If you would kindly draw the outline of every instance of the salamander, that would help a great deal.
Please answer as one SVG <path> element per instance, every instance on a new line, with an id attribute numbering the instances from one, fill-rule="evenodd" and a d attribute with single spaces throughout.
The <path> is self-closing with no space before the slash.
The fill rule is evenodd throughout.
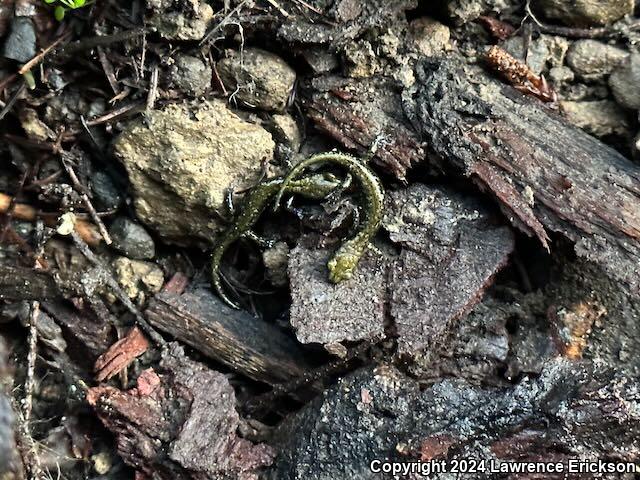
<path id="1" fill-rule="evenodd" d="M 235 218 L 232 224 L 223 234 L 215 246 L 211 256 L 211 277 L 212 285 L 222 300 L 233 308 L 239 309 L 239 306 L 228 297 L 223 288 L 220 267 L 223 256 L 230 245 L 242 237 L 250 236 L 251 230 L 267 206 L 270 199 L 277 193 L 281 195 L 285 192 L 296 193 L 312 199 L 323 199 L 342 183 L 333 174 L 321 173 L 308 175 L 298 179 L 287 179 L 287 184 L 283 186 L 285 178 L 279 177 L 267 180 L 260 183 L 250 191 L 243 201 L 239 213 Z"/>
<path id="2" fill-rule="evenodd" d="M 333 152 L 315 155 L 299 163 L 289 172 L 280 185 L 275 200 L 274 210 L 278 208 L 282 196 L 289 188 L 292 183 L 310 167 L 317 164 L 326 163 L 335 164 L 344 168 L 360 183 L 365 199 L 364 219 L 356 234 L 342 244 L 327 264 L 329 271 L 329 280 L 334 283 L 338 283 L 351 277 L 360 260 L 379 228 L 383 216 L 384 196 L 384 190 L 379 179 L 371 169 L 362 161 L 349 155 Z"/>

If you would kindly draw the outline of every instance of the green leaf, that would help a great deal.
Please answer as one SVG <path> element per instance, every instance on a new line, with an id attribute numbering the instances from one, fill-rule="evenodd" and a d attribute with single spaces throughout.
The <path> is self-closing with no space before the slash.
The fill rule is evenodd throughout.
<path id="1" fill-rule="evenodd" d="M 83 7 L 86 3 L 86 0 L 74 0 L 75 8 L 79 8 Z"/>
<path id="2" fill-rule="evenodd" d="M 56 20 L 61 21 L 63 20 L 65 16 L 66 10 L 65 8 L 61 6 L 58 6 L 55 8 L 54 15 L 56 19 Z"/>
<path id="3" fill-rule="evenodd" d="M 50 4 L 54 3 L 57 0 L 44 0 L 45 3 Z"/>

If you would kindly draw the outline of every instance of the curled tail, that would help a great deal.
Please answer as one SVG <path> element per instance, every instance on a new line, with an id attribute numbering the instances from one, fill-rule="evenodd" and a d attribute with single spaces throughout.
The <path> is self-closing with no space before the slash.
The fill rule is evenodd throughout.
<path id="1" fill-rule="evenodd" d="M 218 295 L 226 304 L 235 309 L 240 309 L 240 306 L 234 302 L 227 296 L 222 283 L 222 276 L 220 272 L 220 265 L 225 248 L 218 247 L 214 251 L 211 258 L 211 282 Z"/>

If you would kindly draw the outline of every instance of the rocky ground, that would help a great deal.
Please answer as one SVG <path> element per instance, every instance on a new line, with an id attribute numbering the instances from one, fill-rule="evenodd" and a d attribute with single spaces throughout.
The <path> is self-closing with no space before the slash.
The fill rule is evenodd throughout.
<path id="1" fill-rule="evenodd" d="M 296 479 L 387 478 L 369 471 L 371 460 L 596 460 L 640 463 L 640 6 L 633 0 L 392 0 L 151 0 L 82 2 L 5 0 L 0 9 L 0 479 Z M 278 212 L 267 209 L 254 229 L 264 241 L 236 241 L 222 259 L 226 290 L 243 309 L 231 310 L 211 291 L 209 255 L 249 193 L 263 180 L 277 177 L 308 156 L 336 148 L 367 160 L 386 188 L 381 229 L 349 282 L 329 283 L 326 264 L 333 250 L 360 225 L 367 210 L 355 180 L 319 201 L 292 196 Z M 468 478 L 566 478 L 562 476 L 499 476 L 478 472 Z M 324 168 L 345 181 L 342 169 Z M 634 478 L 633 474 L 616 474 L 606 478 Z"/>

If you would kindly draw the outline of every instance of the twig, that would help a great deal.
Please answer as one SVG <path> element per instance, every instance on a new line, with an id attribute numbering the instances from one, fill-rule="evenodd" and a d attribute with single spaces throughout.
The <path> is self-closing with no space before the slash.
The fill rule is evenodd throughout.
<path id="1" fill-rule="evenodd" d="M 69 157 L 72 155 L 67 152 L 61 152 L 61 162 L 64 168 L 71 180 L 76 190 L 80 195 L 83 202 L 106 244 L 111 245 L 112 241 L 103 222 L 97 213 L 90 200 L 85 187 L 81 185 L 80 181 L 77 177 L 73 168 L 69 163 Z"/>
<path id="2" fill-rule="evenodd" d="M 295 0 L 295 2 L 300 4 L 304 6 L 306 8 L 310 10 L 319 15 L 324 15 L 324 13 L 322 11 L 306 2 L 307 1 L 299 0 Z"/>
<path id="3" fill-rule="evenodd" d="M 142 50 L 140 62 L 140 74 L 138 78 L 139 81 L 144 78 L 145 67 L 146 59 L 147 45 L 146 36 L 146 32 L 143 32 L 142 37 Z"/>
<path id="4" fill-rule="evenodd" d="M 25 423 L 28 423 L 31 417 L 32 411 L 33 392 L 35 383 L 34 377 L 35 371 L 35 364 L 37 356 L 37 344 L 38 336 L 37 327 L 40 310 L 40 305 L 38 301 L 34 301 L 31 305 L 31 310 L 29 324 L 29 328 L 28 345 L 29 347 L 27 359 L 27 374 L 25 384 L 25 395 L 23 407 L 23 411 Z"/>
<path id="5" fill-rule="evenodd" d="M 68 31 L 63 34 L 51 44 L 23 65 L 18 71 L 19 75 L 23 75 L 29 71 L 38 64 L 44 59 L 46 55 L 54 49 L 64 41 L 70 37 L 71 33 L 72 32 Z"/>
<path id="6" fill-rule="evenodd" d="M 139 28 L 141 29 L 132 30 L 115 34 L 102 36 L 97 36 L 79 40 L 71 44 L 66 45 L 60 52 L 62 54 L 68 54 L 97 47 L 98 46 L 105 46 L 131 39 L 141 35 L 146 32 L 144 28 Z"/>
<path id="7" fill-rule="evenodd" d="M 605 27 L 585 29 L 559 26 L 542 24 L 538 24 L 539 29 L 544 33 L 562 36 L 569 38 L 587 39 L 613 37 L 618 35 L 623 36 L 625 35 L 624 28 L 615 27 Z M 640 28 L 640 21 L 636 21 L 625 27 L 630 31 L 636 30 Z"/>
<path id="8" fill-rule="evenodd" d="M 135 102 L 110 111 L 104 114 L 89 120 L 86 122 L 88 126 L 94 126 L 102 124 L 119 117 L 132 112 L 137 113 L 142 111 L 143 102 Z"/>
<path id="9" fill-rule="evenodd" d="M 276 0 L 266 0 L 266 1 L 279 11 L 285 18 L 287 18 L 291 15 L 283 8 L 282 8 Z"/>
<path id="10" fill-rule="evenodd" d="M 23 80 L 20 86 L 14 93 L 9 100 L 5 106 L 0 112 L 0 120 L 2 120 L 10 110 L 11 110 L 15 103 L 26 88 L 27 84 Z"/>
<path id="11" fill-rule="evenodd" d="M 101 65 L 109 83 L 112 90 L 116 96 L 121 93 L 118 84 L 113 67 L 106 55 L 102 47 L 99 46 L 97 47 L 98 57 Z"/>
<path id="12" fill-rule="evenodd" d="M 112 275 L 77 233 L 74 231 L 70 234 L 75 245 L 81 252 L 97 269 L 103 273 L 104 277 L 114 293 L 123 304 L 129 312 L 135 316 L 137 323 L 144 332 L 158 345 L 165 345 L 166 343 L 164 339 L 145 319 L 126 294 Z"/>
<path id="13" fill-rule="evenodd" d="M 240 12 L 243 7 L 247 4 L 248 0 L 244 0 L 232 10 L 214 27 L 203 37 L 199 44 L 201 46 L 210 40 L 212 36 L 224 26 L 230 18 Z"/>
<path id="14" fill-rule="evenodd" d="M 134 102 L 110 111 L 109 111 L 104 114 L 85 121 L 83 127 L 85 129 L 89 126 L 95 126 L 106 123 L 110 121 L 121 117 L 128 114 L 132 115 L 140 112 L 144 110 L 144 102 Z M 67 132 L 62 135 L 62 140 L 66 141 L 81 133 L 83 130 L 77 129 L 79 130 L 72 130 Z"/>
<path id="15" fill-rule="evenodd" d="M 154 65 L 151 76 L 148 94 L 146 101 L 146 112 L 148 112 L 154 108 L 157 97 L 157 93 L 159 70 L 158 65 Z"/>

